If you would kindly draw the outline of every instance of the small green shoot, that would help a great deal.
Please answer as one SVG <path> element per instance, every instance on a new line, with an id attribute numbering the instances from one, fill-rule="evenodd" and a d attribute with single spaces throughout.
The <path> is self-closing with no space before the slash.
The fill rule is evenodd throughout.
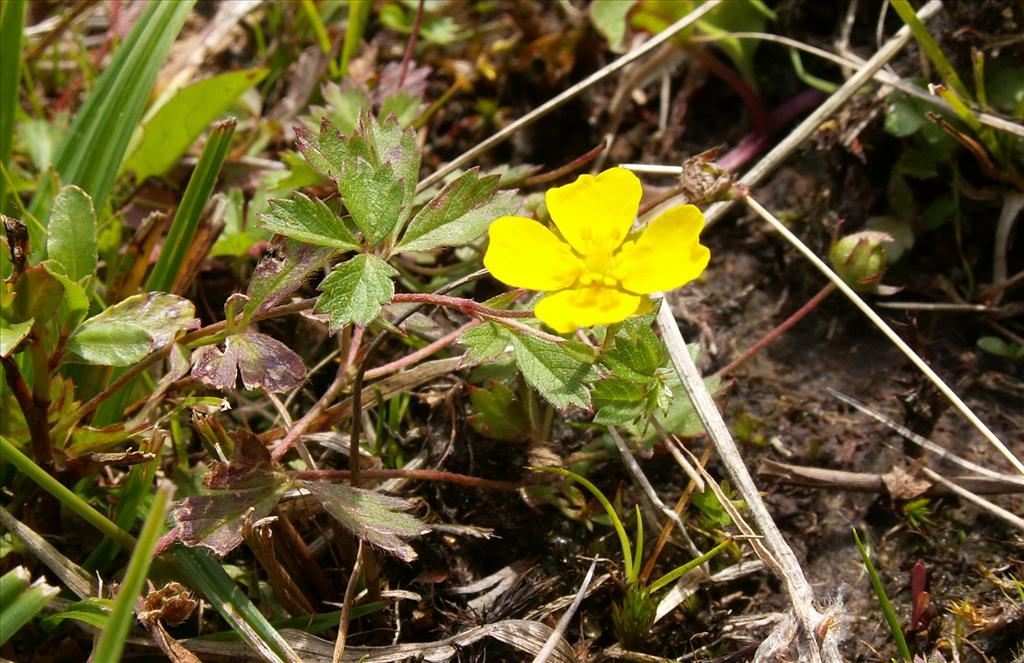
<path id="1" fill-rule="evenodd" d="M 895 612 L 891 603 L 888 598 L 874 565 L 866 548 L 860 540 L 857 530 L 852 529 L 855 542 L 869 576 L 877 598 L 901 656 L 905 663 L 909 663 L 913 660 L 901 628 L 900 621 Z"/>

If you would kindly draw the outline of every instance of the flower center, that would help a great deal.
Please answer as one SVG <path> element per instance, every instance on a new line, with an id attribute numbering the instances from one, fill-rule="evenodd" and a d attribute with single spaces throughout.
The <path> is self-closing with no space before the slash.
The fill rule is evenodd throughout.
<path id="1" fill-rule="evenodd" d="M 579 277 L 578 282 L 582 285 L 600 284 L 609 287 L 615 287 L 620 283 L 613 274 L 614 260 L 611 252 L 600 251 L 586 255 L 583 259 L 584 267 L 584 273 Z"/>

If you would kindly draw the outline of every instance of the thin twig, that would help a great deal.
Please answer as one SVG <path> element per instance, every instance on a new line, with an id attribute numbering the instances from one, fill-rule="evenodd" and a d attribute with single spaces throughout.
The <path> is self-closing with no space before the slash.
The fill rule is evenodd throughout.
<path id="1" fill-rule="evenodd" d="M 427 189 L 450 173 L 475 159 L 509 138 L 521 129 L 529 125 L 578 95 L 596 83 L 653 50 L 693 24 L 720 4 L 722 0 L 710 0 L 671 25 L 636 49 L 622 56 L 505 127 L 439 169 L 418 184 L 417 192 Z"/>
<path id="2" fill-rule="evenodd" d="M 930 440 L 912 431 L 879 412 L 828 386 L 827 391 L 835 397 L 890 428 L 908 440 L 941 458 L 977 474 L 996 480 L 1010 482 L 1020 485 L 1024 485 L 1024 479 L 1017 477 L 1000 473 L 974 463 L 948 451 Z"/>
<path id="3" fill-rule="evenodd" d="M 364 544 L 361 538 L 358 545 L 355 561 L 347 585 L 343 602 L 338 635 L 336 640 L 333 654 L 332 663 L 340 663 L 344 654 L 349 626 L 352 605 L 354 601 L 359 575 L 361 571 Z"/>
<path id="4" fill-rule="evenodd" d="M 921 472 L 930 479 L 942 485 L 955 494 L 969 501 L 975 505 L 1021 530 L 1024 531 L 1024 519 L 946 479 L 925 466 Z"/>
<path id="5" fill-rule="evenodd" d="M 594 559 L 573 601 L 561 618 L 541 649 L 533 660 L 533 663 L 546 663 L 557 647 L 567 629 L 572 618 L 581 604 L 592 581 L 598 560 Z"/>

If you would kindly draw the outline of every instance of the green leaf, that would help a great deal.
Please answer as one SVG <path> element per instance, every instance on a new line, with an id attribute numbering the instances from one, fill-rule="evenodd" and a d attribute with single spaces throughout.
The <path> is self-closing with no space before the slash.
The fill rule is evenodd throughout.
<path id="1" fill-rule="evenodd" d="M 593 405 L 597 411 L 594 422 L 608 425 L 619 425 L 631 422 L 644 414 L 644 407 L 647 401 L 647 391 L 641 385 L 616 376 L 595 382 L 592 392 Z"/>
<path id="2" fill-rule="evenodd" d="M 589 7 L 590 17 L 596 29 L 604 36 L 611 50 L 618 53 L 624 51 L 627 22 L 627 16 L 635 4 L 635 0 L 594 0 Z"/>
<path id="3" fill-rule="evenodd" d="M 44 576 L 32 581 L 28 569 L 22 566 L 18 566 L 4 574 L 0 579 L 0 641 L 3 644 L 42 610 L 44 606 L 59 594 L 60 588 L 48 585 Z"/>
<path id="4" fill-rule="evenodd" d="M 203 212 L 218 178 L 220 170 L 230 146 L 236 122 L 232 119 L 217 124 L 211 131 L 198 163 L 191 176 L 166 237 L 158 259 L 147 281 L 147 289 L 151 291 L 170 291 L 174 286 L 180 269 L 189 251 Z"/>
<path id="5" fill-rule="evenodd" d="M 116 661 L 121 659 L 126 639 L 130 628 L 135 621 L 135 606 L 144 585 L 158 540 L 163 528 L 168 506 L 173 489 L 172 485 L 158 490 L 153 500 L 114 602 L 106 627 L 101 632 L 92 657 L 97 661 Z"/>
<path id="6" fill-rule="evenodd" d="M 142 141 L 126 163 L 126 168 L 135 173 L 136 182 L 140 182 L 153 175 L 164 175 L 188 149 L 206 127 L 229 109 L 245 91 L 263 80 L 269 70 L 260 68 L 226 73 L 202 80 L 179 90 L 142 124 Z"/>
<path id="7" fill-rule="evenodd" d="M 363 234 L 367 244 L 372 247 L 377 246 L 391 234 L 399 220 L 402 208 L 404 195 L 404 185 L 390 167 L 376 167 L 360 157 L 342 164 L 340 178 L 336 181 L 346 209 Z"/>
<path id="8" fill-rule="evenodd" d="M 326 118 L 342 132 L 348 134 L 355 130 L 361 113 L 371 108 L 371 102 L 365 91 L 348 80 L 341 84 L 330 81 L 321 87 L 322 94 L 327 105 L 322 108 L 318 107 L 312 108 L 312 119 L 316 120 L 316 124 L 311 128 L 316 128 Z M 347 44 L 350 32 L 346 31 L 345 39 Z M 356 6 L 352 6 L 351 10 L 356 10 Z M 367 3 L 356 3 L 361 6 Z"/>
<path id="9" fill-rule="evenodd" d="M 610 346 L 601 355 L 600 362 L 616 376 L 623 379 L 633 381 L 649 382 L 660 368 L 669 360 L 664 346 L 651 329 L 649 325 L 635 326 L 625 322 Z"/>
<path id="10" fill-rule="evenodd" d="M 506 350 L 512 340 L 512 334 L 498 323 L 488 322 L 479 326 L 469 329 L 459 337 L 459 343 L 467 348 L 463 361 L 465 365 L 478 364 L 493 358 Z"/>
<path id="11" fill-rule="evenodd" d="M 249 299 L 244 309 L 244 316 L 246 320 L 277 305 L 299 288 L 312 273 L 324 266 L 335 252 L 334 247 L 320 247 L 287 239 L 283 237 L 277 237 L 271 241 L 266 253 L 257 265 L 252 275 L 247 293 Z"/>
<path id="12" fill-rule="evenodd" d="M 361 130 L 368 138 L 373 148 L 378 164 L 389 166 L 396 176 L 404 185 L 403 207 L 407 210 L 413 203 L 418 183 L 420 156 L 416 140 L 416 132 L 411 129 L 404 129 L 395 117 L 386 117 L 381 123 L 371 116 L 364 114 L 361 124 Z"/>
<path id="13" fill-rule="evenodd" d="M 495 193 L 501 178 L 496 175 L 480 177 L 477 169 L 473 169 L 447 185 L 414 216 L 404 234 L 398 249 L 410 251 L 424 251 L 443 246 L 457 246 L 469 243 L 482 235 L 495 218 L 513 213 L 518 207 L 515 203 L 515 194 L 510 191 Z"/>
<path id="14" fill-rule="evenodd" d="M 113 601 L 97 597 L 90 597 L 83 600 L 73 603 L 63 610 L 47 617 L 42 621 L 43 627 L 50 625 L 55 626 L 66 619 L 74 619 L 90 625 L 101 630 L 106 627 Z"/>
<path id="15" fill-rule="evenodd" d="M 96 217 L 91 198 L 80 187 L 69 185 L 63 188 L 53 201 L 47 244 L 47 255 L 62 266 L 66 275 L 73 281 L 78 281 L 95 273 L 98 259 L 96 232 Z"/>
<path id="16" fill-rule="evenodd" d="M 325 510 L 354 534 L 371 544 L 386 551 L 407 562 L 415 561 L 417 554 L 403 539 L 421 535 L 430 530 L 413 516 L 400 512 L 412 508 L 413 503 L 407 500 L 342 484 L 336 484 L 320 481 L 304 481 L 300 484 L 308 490 L 313 498 L 322 504 Z"/>
<path id="17" fill-rule="evenodd" d="M 73 353 L 85 363 L 109 366 L 128 366 L 140 360 L 148 354 L 152 346 L 150 334 L 146 330 L 127 322 L 99 322 L 91 323 L 87 321 L 68 339 L 67 350 Z"/>
<path id="18" fill-rule="evenodd" d="M 492 380 L 486 388 L 469 386 L 470 399 L 475 411 L 468 419 L 473 428 L 483 436 L 494 439 L 513 442 L 524 441 L 528 436 L 530 428 L 528 418 L 522 406 L 518 401 L 515 392 L 502 383 Z"/>
<path id="19" fill-rule="evenodd" d="M 291 199 L 274 199 L 270 201 L 270 212 L 259 215 L 258 226 L 287 237 L 313 245 L 333 247 L 345 251 L 357 250 L 359 246 L 358 241 L 347 228 L 342 220 L 321 201 L 317 199 L 312 199 L 300 193 L 296 193 Z"/>
<path id="20" fill-rule="evenodd" d="M 132 296 L 110 307 L 82 323 L 68 338 L 67 349 L 86 363 L 115 366 L 126 366 L 138 361 L 151 352 L 169 344 L 183 331 L 198 327 L 194 306 L 190 301 L 168 293 L 151 293 Z"/>
<path id="21" fill-rule="evenodd" d="M 79 186 L 91 196 L 95 209 L 103 209 L 122 164 L 132 136 L 141 117 L 158 72 L 170 47 L 191 11 L 195 0 L 185 0 L 178 2 L 155 2 L 147 5 L 122 44 L 106 67 L 67 131 L 54 159 L 54 165 L 61 181 Z M 42 220 L 49 219 L 48 210 L 43 208 L 52 187 L 47 177 L 30 203 L 31 214 Z M 33 260 L 41 260 L 46 238 L 38 234 L 33 237 Z"/>
<path id="22" fill-rule="evenodd" d="M 271 625 L 249 598 L 235 583 L 216 559 L 205 551 L 177 546 L 173 549 L 174 557 L 188 575 L 191 584 L 200 591 L 240 637 L 267 663 L 302 663 L 302 659 L 295 653 L 287 641 Z"/>
<path id="23" fill-rule="evenodd" d="M 898 91 L 889 94 L 884 125 L 887 132 L 896 137 L 907 137 L 918 131 L 925 122 L 925 111 L 929 108 L 920 101 L 904 93 Z"/>
<path id="24" fill-rule="evenodd" d="M 394 285 L 392 278 L 398 274 L 396 270 L 375 255 L 361 254 L 336 267 L 318 286 L 322 293 L 318 298 L 314 312 L 330 314 L 330 333 L 335 333 L 348 323 L 366 325 L 377 316 L 382 305 L 390 301 L 394 294 Z"/>
<path id="25" fill-rule="evenodd" d="M 32 326 L 34 322 L 34 317 L 18 323 L 9 323 L 0 317 L 0 356 L 6 358 L 10 356 L 18 345 L 23 340 L 29 335 Z"/>
<path id="26" fill-rule="evenodd" d="M 589 407 L 591 402 L 590 394 L 586 385 L 597 375 L 591 364 L 581 361 L 577 355 L 562 346 L 527 335 L 513 335 L 512 340 L 515 351 L 516 361 L 523 376 L 543 397 L 558 408 L 563 409 L 573 406 L 580 407 Z"/>
<path id="27" fill-rule="evenodd" d="M 53 278 L 57 280 L 63 287 L 64 291 L 58 318 L 63 326 L 70 331 L 74 330 L 88 314 L 90 303 L 86 289 L 80 282 L 75 281 L 61 273 L 62 267 L 51 260 L 45 260 L 42 264 Z M 88 282 L 84 278 L 83 283 Z"/>

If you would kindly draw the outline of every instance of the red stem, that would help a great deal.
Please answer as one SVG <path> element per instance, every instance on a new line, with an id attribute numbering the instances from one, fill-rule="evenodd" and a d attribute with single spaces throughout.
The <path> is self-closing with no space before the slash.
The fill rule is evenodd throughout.
<path id="1" fill-rule="evenodd" d="M 453 483 L 468 486 L 508 492 L 517 490 L 526 484 L 520 483 L 485 479 L 477 477 L 436 470 L 407 470 L 403 469 L 383 470 L 364 470 L 358 472 L 360 478 L 373 479 L 385 479 L 396 478 Z M 349 479 L 352 475 L 351 470 L 315 470 L 288 473 L 296 479 L 316 480 Z"/>
<path id="2" fill-rule="evenodd" d="M 714 377 L 721 378 L 743 364 L 781 336 L 786 331 L 809 314 L 829 295 L 837 288 L 831 281 L 799 309 L 779 325 L 773 329 L 739 357 L 715 373 Z"/>
<path id="3" fill-rule="evenodd" d="M 417 40 L 424 12 L 425 0 L 419 0 L 418 8 L 408 43 L 402 61 L 399 79 L 397 87 L 397 91 L 401 90 L 404 84 Z"/>

